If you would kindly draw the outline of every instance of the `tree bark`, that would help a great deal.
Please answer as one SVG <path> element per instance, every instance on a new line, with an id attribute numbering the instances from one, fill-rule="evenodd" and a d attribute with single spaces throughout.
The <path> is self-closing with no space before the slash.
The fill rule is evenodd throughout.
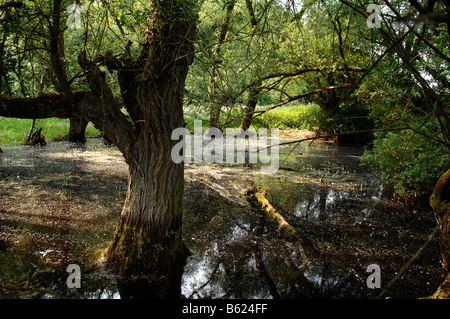
<path id="1" fill-rule="evenodd" d="M 122 289 L 132 287 L 132 290 L 125 289 L 122 297 L 171 297 L 180 298 L 181 276 L 188 252 L 182 241 L 181 223 L 184 186 L 184 163 L 176 164 L 171 159 L 171 150 L 175 142 L 171 140 L 172 131 L 184 125 L 182 102 L 186 76 L 193 61 L 194 42 L 197 17 L 195 1 L 153 0 L 151 13 L 140 56 L 134 60 L 128 55 L 129 62 L 117 65 L 123 99 L 128 115 L 123 113 L 96 62 L 88 59 L 86 52 L 80 52 L 78 60 L 87 77 L 90 91 L 72 91 L 73 101 L 64 93 L 46 93 L 34 98 L 14 98 L 0 94 L 0 116 L 37 119 L 52 117 L 89 120 L 99 129 L 103 131 L 122 153 L 129 167 L 128 189 L 123 209 L 111 244 L 106 253 L 107 264 L 118 273 Z"/>
<path id="2" fill-rule="evenodd" d="M 193 11 L 193 5 L 187 1 L 154 1 L 154 12 L 151 17 L 143 45 L 144 70 L 138 78 L 135 102 L 142 120 L 137 137 L 123 153 L 129 166 L 129 175 L 127 196 L 113 240 L 106 254 L 108 263 L 119 275 L 123 285 L 140 287 L 132 292 L 132 297 L 179 298 L 181 294 L 181 275 L 189 252 L 182 241 L 182 230 L 181 226 L 184 185 L 184 163 L 176 164 L 171 160 L 171 150 L 175 143 L 170 137 L 174 128 L 183 127 L 183 93 L 188 70 L 193 58 L 196 15 Z"/>
<path id="3" fill-rule="evenodd" d="M 443 264 L 444 270 L 450 271 L 450 231 L 449 224 L 448 220 L 450 212 L 450 170 L 448 170 L 439 180 L 436 185 L 433 193 L 430 199 L 430 204 L 435 214 L 436 219 L 439 226 L 440 238 L 441 257 Z"/>
<path id="4" fill-rule="evenodd" d="M 255 87 L 251 87 L 249 91 L 249 95 L 246 106 L 244 112 L 243 119 L 241 125 L 241 129 L 245 131 L 249 129 L 251 125 L 253 118 L 254 112 L 257 105 L 258 99 L 258 97 L 261 91 L 261 82 L 259 82 Z"/>
<path id="5" fill-rule="evenodd" d="M 86 142 L 85 131 L 87 126 L 89 122 L 83 118 L 71 118 L 70 121 L 70 125 L 69 132 L 67 136 L 67 140 L 73 142 L 80 143 L 84 143 Z"/>
<path id="6" fill-rule="evenodd" d="M 128 154 L 129 170 L 127 196 L 113 240 L 107 252 L 107 260 L 110 267 L 118 273 L 123 297 L 136 298 L 179 298 L 181 294 L 181 275 L 188 255 L 188 251 L 182 241 L 181 226 L 184 184 L 184 166 L 180 164 L 174 164 L 170 157 L 170 150 L 164 149 L 170 147 L 170 136 L 142 134 L 139 139 L 134 145 L 135 155 Z"/>

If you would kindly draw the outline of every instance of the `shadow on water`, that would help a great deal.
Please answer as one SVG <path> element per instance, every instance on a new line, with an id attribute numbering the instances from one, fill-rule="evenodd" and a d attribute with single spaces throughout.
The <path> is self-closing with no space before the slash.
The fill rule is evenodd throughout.
<path id="1" fill-rule="evenodd" d="M 431 211 L 406 208 L 385 198 L 375 176 L 359 164 L 362 148 L 340 147 L 323 143 L 303 143 L 293 151 L 288 147 L 280 149 L 280 168 L 276 174 L 261 174 L 258 168 L 226 165 L 187 164 L 183 222 L 183 237 L 192 254 L 188 259 L 181 280 L 181 294 L 187 298 L 374 298 L 380 291 L 367 288 L 367 266 L 375 263 L 381 267 L 382 285 L 388 283 L 425 240 L 435 224 Z M 98 140 L 89 140 L 84 146 L 67 143 L 49 143 L 45 148 L 23 147 L 5 147 L 0 159 L 0 276 L 6 289 L 0 290 L 2 298 L 52 298 L 64 296 L 68 298 L 123 298 L 115 278 L 97 263 L 111 239 L 126 193 L 127 168 L 120 153 L 114 147 L 106 147 Z M 438 242 L 434 239 L 388 293 L 391 298 L 414 298 L 430 295 L 442 281 Z M 259 212 L 231 203 L 203 183 L 205 179 L 220 185 L 236 196 L 241 196 L 242 189 L 256 185 L 264 187 L 270 202 L 298 232 L 301 241 L 293 242 L 277 236 L 278 225 Z M 77 263 L 81 269 L 81 289 L 68 288 L 66 266 Z M 309 263 L 304 270 L 301 266 L 305 260 L 305 253 Z"/>

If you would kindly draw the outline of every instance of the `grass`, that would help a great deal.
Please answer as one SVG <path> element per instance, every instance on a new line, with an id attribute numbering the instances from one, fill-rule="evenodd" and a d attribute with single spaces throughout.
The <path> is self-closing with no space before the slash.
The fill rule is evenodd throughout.
<path id="1" fill-rule="evenodd" d="M 254 118 L 252 124 L 253 128 L 271 128 L 288 129 L 315 130 L 319 128 L 319 127 L 327 117 L 326 113 L 317 104 L 301 104 L 291 106 L 279 107 L 271 110 L 261 115 Z M 194 110 L 193 108 L 187 107 L 185 110 L 185 120 L 187 124 L 186 126 L 189 130 L 193 129 L 194 120 L 198 120 L 201 119 L 203 127 L 209 127 L 209 115 L 208 111 L 199 112 Z M 241 110 L 235 109 L 237 110 L 232 110 L 232 114 L 227 116 L 223 113 L 220 121 L 223 128 L 232 127 L 239 127 L 242 120 L 242 115 Z M 263 110 L 269 106 L 261 106 L 256 109 L 256 111 Z M 225 122 L 229 119 L 235 119 L 230 123 L 225 125 Z"/>
<path id="2" fill-rule="evenodd" d="M 0 145 L 4 146 L 13 145 L 19 145 L 23 144 L 29 132 L 32 123 L 32 119 L 26 119 L 8 118 L 0 117 Z M 70 124 L 68 119 L 47 118 L 49 119 L 40 119 L 36 120 L 35 129 L 42 128 L 42 133 L 45 137 L 47 141 L 51 141 L 58 140 L 65 136 L 68 133 Z M 90 122 L 86 130 L 86 136 L 98 136 L 100 133 Z"/>
<path id="3" fill-rule="evenodd" d="M 324 111 L 318 106 L 314 104 L 298 105 L 286 107 L 279 107 L 254 118 L 252 125 L 256 128 L 269 128 L 290 129 L 312 130 L 317 129 L 326 115 Z M 26 119 L 8 118 L 0 117 L 0 145 L 3 146 L 23 144 L 29 132 L 32 121 L 31 119 Z M 69 120 L 65 119 L 49 118 L 50 119 L 36 119 L 35 128 L 43 128 L 42 133 L 48 142 L 58 140 L 67 134 L 69 127 Z M 187 108 L 185 111 L 185 121 L 189 130 L 193 130 L 194 120 L 201 119 L 204 128 L 209 127 L 209 114 L 200 114 Z M 223 127 L 239 127 L 242 119 L 237 109 L 231 117 L 236 118 L 233 122 Z M 100 133 L 90 122 L 86 131 L 86 136 L 98 136 Z M 221 122 L 226 122 L 225 115 Z M 256 110 L 261 110 L 266 107 L 260 107 Z"/>
<path id="4" fill-rule="evenodd" d="M 268 128 L 290 129 L 313 130 L 317 130 L 326 117 L 326 113 L 317 105 L 313 104 L 308 104 L 306 105 L 298 105 L 286 107 L 280 107 L 269 111 L 253 119 L 252 125 L 257 128 L 263 127 Z M 265 108 L 259 108 L 256 110 L 262 110 Z"/>

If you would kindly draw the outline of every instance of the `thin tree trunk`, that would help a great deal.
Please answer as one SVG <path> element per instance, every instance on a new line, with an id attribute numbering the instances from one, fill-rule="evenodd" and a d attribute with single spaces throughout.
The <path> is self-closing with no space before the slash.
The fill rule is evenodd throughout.
<path id="1" fill-rule="evenodd" d="M 62 0 L 53 0 L 53 18 L 49 26 L 50 42 L 50 50 L 51 56 L 50 58 L 53 71 L 55 74 L 57 79 L 56 88 L 58 92 L 64 93 L 68 103 L 73 106 L 75 103 L 75 99 L 68 79 L 65 58 L 64 32 L 61 26 L 61 15 L 63 8 Z M 71 118 L 69 131 L 66 137 L 68 141 L 85 143 L 85 131 L 88 121 L 82 117 L 78 118 Z"/>
<path id="2" fill-rule="evenodd" d="M 250 88 L 249 92 L 249 96 L 247 102 L 244 112 L 241 128 L 244 131 L 250 128 L 252 122 L 255 109 L 257 105 L 258 99 L 258 97 L 261 91 L 261 82 L 259 82 L 255 86 Z"/>
<path id="3" fill-rule="evenodd" d="M 208 91 L 208 96 L 210 111 L 210 120 L 209 127 L 214 128 L 220 128 L 220 124 L 221 104 L 217 101 L 216 90 L 216 76 L 218 64 L 214 56 L 213 60 L 213 64 L 211 68 L 211 74 L 210 72 Z"/>
<path id="4" fill-rule="evenodd" d="M 250 88 L 249 95 L 244 113 L 243 118 L 241 125 L 241 129 L 244 131 L 250 128 L 252 122 L 255 109 L 257 105 L 259 95 L 261 92 L 262 79 L 258 78 L 253 84 Z M 259 22 L 256 17 L 253 8 L 253 4 L 251 0 L 246 0 L 246 6 L 251 19 L 251 23 L 254 33 L 258 26 Z"/>
<path id="5" fill-rule="evenodd" d="M 29 142 L 31 142 L 31 140 L 33 133 L 35 125 L 36 119 L 34 119 L 33 118 L 32 123 L 30 127 L 29 133 L 26 139 L 27 144 Z"/>
<path id="6" fill-rule="evenodd" d="M 86 128 L 89 122 L 83 118 L 71 118 L 70 121 L 70 125 L 69 132 L 67 136 L 67 140 L 73 142 L 80 143 L 84 143 L 86 142 L 85 133 Z"/>
<path id="7" fill-rule="evenodd" d="M 208 94 L 208 98 L 210 105 L 210 128 L 220 128 L 220 116 L 222 107 L 221 103 L 223 99 L 218 99 L 216 95 L 217 93 L 217 88 L 216 79 L 218 75 L 219 67 L 221 63 L 220 55 L 221 47 L 226 39 L 231 25 L 231 20 L 236 0 L 232 0 L 226 3 L 226 15 L 224 20 L 221 26 L 217 45 L 212 55 L 212 63 L 209 81 Z"/>

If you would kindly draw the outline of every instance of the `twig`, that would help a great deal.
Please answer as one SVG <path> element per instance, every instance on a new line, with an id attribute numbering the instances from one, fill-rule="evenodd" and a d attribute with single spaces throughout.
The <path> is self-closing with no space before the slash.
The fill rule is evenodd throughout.
<path id="1" fill-rule="evenodd" d="M 431 241 L 442 224 L 438 223 L 431 233 L 427 238 L 427 239 L 411 258 L 408 260 L 397 274 L 386 286 L 380 293 L 377 297 L 376 299 L 380 299 L 387 291 L 392 285 L 406 270 L 411 264 L 420 254 Z M 444 217 L 442 221 L 445 222 L 449 216 L 450 212 L 450 210 Z"/>

